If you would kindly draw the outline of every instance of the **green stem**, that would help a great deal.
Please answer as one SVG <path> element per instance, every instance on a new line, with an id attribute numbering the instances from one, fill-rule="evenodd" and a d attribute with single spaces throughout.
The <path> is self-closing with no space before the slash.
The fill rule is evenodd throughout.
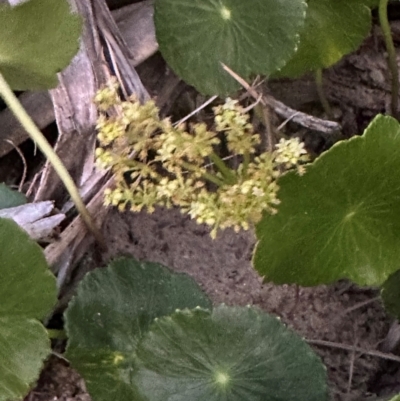
<path id="1" fill-rule="evenodd" d="M 65 331 L 63 330 L 51 329 L 47 329 L 48 338 L 58 340 L 63 340 L 67 339 L 67 336 Z"/>
<path id="2" fill-rule="evenodd" d="M 82 218 L 99 243 L 105 246 L 105 243 L 101 233 L 96 227 L 86 207 L 81 198 L 78 190 L 72 178 L 60 159 L 41 132 L 27 113 L 9 86 L 2 74 L 0 72 L 0 95 L 9 108 L 13 113 L 27 132 L 33 141 L 35 141 L 37 145 L 54 169 L 65 186 Z"/>
<path id="3" fill-rule="evenodd" d="M 209 173 L 203 173 L 202 175 L 204 179 L 205 179 L 215 184 L 220 187 L 224 185 L 224 182 L 217 177 Z M 186 169 L 190 171 L 196 172 L 198 171 L 198 167 L 189 163 L 185 162 L 182 162 L 182 166 Z"/>
<path id="4" fill-rule="evenodd" d="M 333 115 L 331 107 L 325 95 L 325 93 L 323 87 L 323 76 L 322 69 L 318 68 L 315 72 L 315 78 L 317 90 L 318 95 L 323 108 L 328 117 L 328 118 L 333 119 Z"/>
<path id="5" fill-rule="evenodd" d="M 266 145 L 267 149 L 269 152 L 273 152 L 275 143 L 275 134 L 271 121 L 271 115 L 269 106 L 265 105 L 261 103 L 258 103 L 255 107 L 255 113 L 256 115 L 264 125 L 266 132 Z"/>
<path id="6" fill-rule="evenodd" d="M 392 116 L 397 118 L 398 110 L 399 83 L 399 75 L 397 63 L 396 58 L 396 53 L 391 32 L 390 23 L 389 25 L 387 10 L 388 0 L 380 0 L 379 7 L 379 18 L 380 24 L 383 34 L 388 54 L 388 66 L 391 74 L 392 82 L 391 105 L 391 112 Z"/>
<path id="7" fill-rule="evenodd" d="M 231 169 L 229 169 L 222 159 L 216 154 L 213 151 L 210 155 L 211 162 L 212 161 L 213 162 L 220 172 L 226 181 L 227 184 L 232 185 L 236 183 L 237 179 L 235 175 Z"/>

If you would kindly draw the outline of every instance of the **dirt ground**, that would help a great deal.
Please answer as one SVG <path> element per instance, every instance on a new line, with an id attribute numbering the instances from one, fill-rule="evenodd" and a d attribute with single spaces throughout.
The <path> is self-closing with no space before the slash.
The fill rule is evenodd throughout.
<path id="1" fill-rule="evenodd" d="M 380 389 L 376 379 L 380 371 L 387 368 L 387 362 L 383 359 L 350 350 L 353 346 L 366 351 L 378 349 L 388 330 L 389 320 L 377 298 L 378 291 L 370 288 L 362 289 L 344 281 L 333 285 L 310 288 L 299 288 L 295 286 L 264 284 L 252 267 L 250 261 L 255 239 L 251 232 L 241 232 L 237 234 L 230 230 L 223 231 L 213 242 L 204 226 L 200 226 L 176 210 L 157 210 L 152 216 L 145 213 L 134 214 L 128 212 L 122 213 L 112 210 L 102 230 L 110 246 L 108 253 L 101 255 L 103 264 L 119 255 L 131 255 L 140 260 L 159 262 L 180 272 L 185 272 L 194 278 L 209 295 L 215 304 L 224 303 L 231 305 L 255 305 L 278 316 L 307 340 L 322 340 L 330 342 L 329 346 L 312 345 L 327 367 L 332 399 L 343 401 L 361 400 L 377 392 L 384 394 L 396 390 L 392 384 Z M 43 373 L 38 385 L 28 397 L 28 401 L 86 401 L 90 397 L 85 393 L 83 380 L 61 359 L 52 357 Z M 88 256 L 91 269 L 100 262 L 94 263 Z M 349 345 L 350 351 L 342 348 Z M 99 253 L 93 248 L 93 255 Z"/>

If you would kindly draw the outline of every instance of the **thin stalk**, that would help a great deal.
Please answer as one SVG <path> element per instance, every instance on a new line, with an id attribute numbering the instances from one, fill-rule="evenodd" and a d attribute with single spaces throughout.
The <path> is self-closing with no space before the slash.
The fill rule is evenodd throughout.
<path id="1" fill-rule="evenodd" d="M 264 125 L 266 132 L 266 145 L 267 149 L 269 152 L 273 152 L 275 143 L 275 139 L 274 130 L 272 126 L 271 119 L 271 115 L 269 106 L 261 103 L 262 104 L 257 104 L 254 109 L 256 115 L 261 121 Z"/>
<path id="2" fill-rule="evenodd" d="M 226 183 L 232 185 L 236 183 L 237 179 L 237 178 L 234 173 L 224 162 L 218 155 L 213 152 L 209 155 L 211 160 L 215 165 L 218 169 L 226 181 Z"/>
<path id="3" fill-rule="evenodd" d="M 243 156 L 243 177 L 246 177 L 247 172 L 249 164 L 250 164 L 250 154 L 249 152 L 245 152 Z"/>
<path id="4" fill-rule="evenodd" d="M 3 75 L 0 72 L 0 95 L 6 104 L 19 121 L 30 137 L 37 145 L 54 169 L 65 186 L 83 220 L 86 224 L 88 228 L 93 234 L 98 242 L 104 246 L 106 246 L 102 235 L 95 225 L 86 207 L 81 198 L 78 190 L 72 178 L 60 159 L 41 132 L 27 113 L 9 86 Z"/>
<path id="5" fill-rule="evenodd" d="M 205 179 L 215 184 L 220 187 L 224 185 L 224 182 L 217 177 L 209 173 L 203 173 L 202 176 Z M 182 166 L 186 169 L 190 171 L 196 172 L 198 171 L 198 167 L 186 162 L 182 162 Z"/>
<path id="6" fill-rule="evenodd" d="M 323 108 L 328 117 L 328 118 L 333 119 L 333 113 L 330 105 L 327 98 L 326 99 L 325 93 L 323 87 L 323 74 L 322 69 L 318 68 L 315 72 L 315 78 L 318 96 L 322 105 Z"/>
<path id="7" fill-rule="evenodd" d="M 383 34 L 388 54 L 388 66 L 391 74 L 392 82 L 391 105 L 391 112 L 392 116 L 397 118 L 398 114 L 398 107 L 399 85 L 399 75 L 396 57 L 396 53 L 391 32 L 390 24 L 389 23 L 387 10 L 388 0 L 380 0 L 379 7 L 379 18 L 380 24 Z"/>

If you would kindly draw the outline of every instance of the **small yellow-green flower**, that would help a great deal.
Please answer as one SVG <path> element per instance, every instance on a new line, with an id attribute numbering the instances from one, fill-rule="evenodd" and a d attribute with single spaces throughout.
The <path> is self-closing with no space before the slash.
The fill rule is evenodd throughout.
<path id="1" fill-rule="evenodd" d="M 288 168 L 298 165 L 299 161 L 303 160 L 305 155 L 307 155 L 307 152 L 304 147 L 304 143 L 301 143 L 298 138 L 293 138 L 288 140 L 282 139 L 280 141 L 276 146 L 277 149 L 276 152 L 275 162 L 283 165 Z"/>
<path id="2" fill-rule="evenodd" d="M 113 81 L 96 95 L 96 102 L 101 113 L 97 124 L 99 147 L 96 151 L 97 163 L 101 168 L 111 168 L 115 176 L 116 188 L 105 191 L 105 204 L 116 206 L 121 210 L 128 208 L 133 211 L 145 209 L 151 214 L 156 206 L 179 207 L 183 213 L 187 213 L 200 224 L 207 224 L 212 228 L 211 235 L 214 239 L 218 230 L 231 227 L 236 231 L 249 228 L 260 220 L 264 212 L 276 213 L 279 202 L 277 180 L 284 170 L 295 167 L 300 173 L 304 168 L 300 165 L 307 157 L 303 144 L 297 139 L 281 140 L 273 153 L 265 152 L 255 156 L 260 137 L 249 122 L 250 118 L 236 100 L 228 99 L 224 104 L 214 108 L 214 130 L 203 123 L 174 126 L 169 119 L 160 119 L 154 100 L 141 105 L 134 97 L 124 102 L 118 96 L 117 81 Z M 218 148 L 223 142 L 230 153 L 228 158 L 237 157 L 237 166 L 234 170 L 219 155 Z"/>

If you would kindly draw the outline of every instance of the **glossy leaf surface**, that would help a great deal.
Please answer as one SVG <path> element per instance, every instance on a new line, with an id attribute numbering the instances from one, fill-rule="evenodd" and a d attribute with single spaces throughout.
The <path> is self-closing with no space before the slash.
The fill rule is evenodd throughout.
<path id="1" fill-rule="evenodd" d="M 50 273 L 41 248 L 22 230 L 13 221 L 6 219 L 0 219 L 0 319 L 0 401 L 22 399 L 38 377 L 44 360 L 50 352 L 50 342 L 45 329 L 39 320 L 44 318 L 54 305 L 56 301 L 56 285 L 54 276 Z"/>
<path id="2" fill-rule="evenodd" d="M 381 115 L 376 117 L 362 135 L 336 144 L 328 151 L 323 154 L 311 165 L 307 167 L 303 177 L 292 171 L 281 178 L 279 196 L 281 202 L 277 215 L 265 215 L 256 228 L 256 235 L 259 240 L 254 257 L 254 266 L 265 279 L 278 283 L 295 283 L 308 286 L 331 282 L 343 278 L 349 279 L 360 285 L 376 286 L 381 284 L 394 272 L 399 269 L 400 251 L 400 180 L 397 173 L 400 169 L 400 125 L 395 119 Z"/>
<path id="3" fill-rule="evenodd" d="M 357 49 L 368 34 L 371 27 L 371 14 L 370 10 L 367 6 L 368 2 L 360 0 L 309 0 L 307 14 L 304 28 L 300 34 L 300 43 L 297 51 L 295 54 L 277 75 L 279 76 L 298 77 L 309 71 L 314 71 L 318 69 L 326 68 L 336 63 L 345 55 Z"/>
<path id="4" fill-rule="evenodd" d="M 19 206 L 26 203 L 26 199 L 24 195 L 21 193 L 13 190 L 3 183 L 0 183 L 0 209 L 2 209 Z"/>
<path id="5" fill-rule="evenodd" d="M 246 80 L 252 74 L 261 74 L 268 75 L 284 65 L 294 52 L 298 41 L 298 34 L 304 23 L 306 8 L 306 2 L 302 0 L 268 0 L 247 2 L 242 0 L 156 0 L 155 5 L 155 17 L 156 33 L 161 52 L 169 65 L 180 77 L 204 94 L 217 95 L 226 95 L 239 88 L 238 83 L 221 68 L 222 62 Z"/>
<path id="6" fill-rule="evenodd" d="M 104 269 L 98 269 L 88 274 L 79 285 L 77 295 L 71 302 L 65 315 L 69 342 L 66 355 L 74 367 L 84 378 L 89 392 L 95 401 L 108 401 L 112 399 L 123 401 L 142 400 L 133 379 L 137 368 L 135 354 L 137 343 L 156 317 L 168 315 L 178 308 L 211 307 L 211 303 L 193 280 L 189 276 L 173 273 L 166 268 L 156 263 L 139 262 L 133 259 L 119 259 Z"/>
<path id="7" fill-rule="evenodd" d="M 326 370 L 319 358 L 299 336 L 287 328 L 276 318 L 251 307 L 229 307 L 222 305 L 212 311 L 196 310 L 178 311 L 171 316 L 156 320 L 138 347 L 138 356 L 142 363 L 135 379 L 148 400 L 155 401 L 173 400 L 178 401 L 258 401 L 263 400 L 286 401 L 327 401 Z"/>
<path id="8" fill-rule="evenodd" d="M 386 310 L 392 315 L 398 319 L 400 319 L 400 270 L 398 270 L 389 277 L 382 286 L 381 290 L 381 294 L 384 304 Z"/>
<path id="9" fill-rule="evenodd" d="M 56 74 L 68 65 L 79 48 L 79 39 L 81 31 L 81 19 L 75 14 L 71 14 L 70 7 L 67 0 L 30 0 L 13 7 L 0 3 L 0 71 L 14 90 L 39 89 L 51 88 L 57 85 Z"/>

